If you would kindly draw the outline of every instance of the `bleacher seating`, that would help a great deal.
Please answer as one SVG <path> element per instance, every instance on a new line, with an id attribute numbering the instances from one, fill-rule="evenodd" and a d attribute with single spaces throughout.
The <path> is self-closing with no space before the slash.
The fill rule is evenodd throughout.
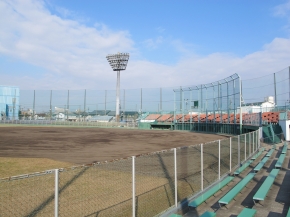
<path id="1" fill-rule="evenodd" d="M 261 167 L 262 169 L 264 165 L 267 161 L 269 157 L 267 157 L 267 156 L 263 158 L 262 161 L 260 161 L 258 165 L 254 168 L 254 172 L 257 172 L 261 170 Z"/>
<path id="2" fill-rule="evenodd" d="M 273 147 L 266 155 L 266 157 L 271 157 L 271 156 L 273 153 L 275 149 Z"/>
<path id="3" fill-rule="evenodd" d="M 150 114 L 144 119 L 147 120 L 156 120 L 162 115 L 158 114 Z"/>
<path id="4" fill-rule="evenodd" d="M 284 142 L 284 145 L 282 150 L 282 154 L 286 154 L 288 147 L 288 143 L 286 142 Z"/>
<path id="5" fill-rule="evenodd" d="M 231 176 L 228 176 L 223 180 L 209 189 L 204 193 L 191 202 L 190 202 L 188 206 L 196 208 L 197 207 L 208 199 L 213 195 L 220 190 L 231 181 L 235 178 Z"/>
<path id="6" fill-rule="evenodd" d="M 205 113 L 201 113 L 199 114 L 176 114 L 176 118 L 175 116 L 177 122 L 190 122 L 190 120 L 195 123 L 199 121 L 204 124 L 207 120 L 208 123 L 227 123 L 234 124 L 236 118 L 236 124 L 240 123 L 240 114 L 223 114 L 217 113 L 213 114 L 213 113 L 206 115 Z M 163 115 L 157 114 L 152 114 L 141 117 L 141 119 L 148 120 L 156 120 L 160 122 L 173 122 L 174 118 L 174 114 L 167 114 Z M 272 123 L 278 123 L 279 119 L 279 112 L 266 112 L 262 113 L 262 120 L 263 122 Z M 250 114 L 243 113 L 242 116 L 243 123 L 246 124 L 256 120 L 258 116 L 258 113 L 254 113 Z"/>
<path id="7" fill-rule="evenodd" d="M 165 122 L 174 115 L 171 114 L 165 114 L 163 115 L 156 120 L 159 122 Z"/>
<path id="8" fill-rule="evenodd" d="M 215 217 L 216 215 L 216 213 L 214 212 L 207 211 L 205 212 L 201 215 L 199 216 L 202 217 Z"/>
<path id="9" fill-rule="evenodd" d="M 246 169 L 253 161 L 254 160 L 250 160 L 245 163 L 234 172 L 234 175 L 238 175 Z"/>
<path id="10" fill-rule="evenodd" d="M 259 201 L 263 201 L 267 195 L 275 179 L 279 172 L 279 169 L 272 169 L 271 173 L 269 175 L 263 183 L 259 189 L 256 193 L 253 198 L 254 202 Z"/>
<path id="11" fill-rule="evenodd" d="M 286 155 L 282 153 L 281 153 L 275 165 L 275 168 L 277 168 L 281 169 Z"/>
<path id="12" fill-rule="evenodd" d="M 245 186 L 252 180 L 255 175 L 255 173 L 250 173 L 236 185 L 224 196 L 218 201 L 219 205 L 226 205 L 230 203 L 235 197 L 238 193 L 242 191 Z"/>
<path id="13" fill-rule="evenodd" d="M 261 148 L 259 152 L 254 155 L 253 156 L 251 159 L 254 160 L 260 156 L 264 150 L 264 148 Z"/>
<path id="14" fill-rule="evenodd" d="M 254 209 L 244 208 L 240 214 L 239 213 L 238 217 L 254 217 L 257 211 Z"/>

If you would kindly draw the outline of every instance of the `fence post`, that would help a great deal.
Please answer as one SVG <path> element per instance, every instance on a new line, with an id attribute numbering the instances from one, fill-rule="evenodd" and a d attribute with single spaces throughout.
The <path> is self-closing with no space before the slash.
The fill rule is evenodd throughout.
<path id="1" fill-rule="evenodd" d="M 240 135 L 238 135 L 238 163 L 240 167 Z"/>
<path id="2" fill-rule="evenodd" d="M 59 169 L 55 169 L 55 217 L 58 217 L 59 205 L 59 194 L 58 196 L 59 192 Z"/>
<path id="3" fill-rule="evenodd" d="M 218 164 L 219 168 L 218 178 L 220 181 L 220 177 L 221 165 L 220 166 L 221 161 L 220 150 L 221 149 L 220 144 L 220 139 L 219 141 L 219 166 Z"/>
<path id="4" fill-rule="evenodd" d="M 232 163 L 232 137 L 230 137 L 230 172 L 232 168 L 231 161 Z"/>
<path id="5" fill-rule="evenodd" d="M 245 145 L 244 143 L 245 147 L 245 162 L 247 158 L 246 155 L 247 157 L 246 150 L 247 152 L 246 145 L 246 133 L 245 136 Z"/>
<path id="6" fill-rule="evenodd" d="M 203 192 L 203 144 L 201 144 L 201 189 Z"/>
<path id="7" fill-rule="evenodd" d="M 175 205 L 177 208 L 177 165 L 176 152 L 176 148 L 174 148 L 174 167 L 175 181 Z"/>
<path id="8" fill-rule="evenodd" d="M 136 207 L 135 196 L 135 156 L 132 156 L 132 217 L 135 217 L 135 207 L 136 209 L 135 205 Z"/>
<path id="9" fill-rule="evenodd" d="M 257 150 L 255 146 L 254 133 L 253 131 L 252 133 L 252 139 L 253 149 L 256 151 Z"/>

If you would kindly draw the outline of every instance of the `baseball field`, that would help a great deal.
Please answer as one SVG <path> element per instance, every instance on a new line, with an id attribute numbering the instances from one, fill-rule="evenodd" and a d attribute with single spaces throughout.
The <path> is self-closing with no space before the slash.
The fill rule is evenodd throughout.
<path id="1" fill-rule="evenodd" d="M 0 129 L 0 178 L 35 172 L 50 169 L 66 167 L 77 165 L 88 164 L 95 162 L 109 161 L 122 158 L 178 147 L 186 146 L 203 143 L 219 139 L 224 139 L 225 136 L 210 134 L 177 131 L 159 130 L 155 131 L 151 130 L 131 130 L 119 128 L 109 128 L 61 127 L 50 127 L 12 126 L 2 125 Z"/>

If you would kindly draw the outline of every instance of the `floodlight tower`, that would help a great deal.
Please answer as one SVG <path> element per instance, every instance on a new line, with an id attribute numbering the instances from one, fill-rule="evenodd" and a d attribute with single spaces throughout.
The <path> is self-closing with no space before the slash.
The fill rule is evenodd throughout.
<path id="1" fill-rule="evenodd" d="M 106 57 L 109 63 L 113 70 L 113 71 L 117 71 L 117 77 L 116 94 L 116 121 L 119 122 L 120 120 L 120 72 L 121 70 L 125 70 L 129 59 L 129 53 L 116 53 L 118 54 L 107 55 Z"/>

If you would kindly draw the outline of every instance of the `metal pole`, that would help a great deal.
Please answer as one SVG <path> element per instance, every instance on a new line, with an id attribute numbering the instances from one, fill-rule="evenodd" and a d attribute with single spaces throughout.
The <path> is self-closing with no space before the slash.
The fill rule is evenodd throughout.
<path id="1" fill-rule="evenodd" d="M 175 129 L 176 115 L 176 93 L 174 90 L 174 117 L 173 121 L 174 131 Z"/>
<path id="2" fill-rule="evenodd" d="M 218 166 L 219 168 L 218 175 L 218 179 L 220 179 L 220 173 L 221 169 L 220 165 L 221 161 L 220 150 L 221 149 L 220 144 L 220 139 L 219 142 L 219 162 Z"/>
<path id="3" fill-rule="evenodd" d="M 106 109 L 107 95 L 107 90 L 105 90 L 105 114 L 104 114 L 106 117 Z"/>
<path id="4" fill-rule="evenodd" d="M 135 156 L 132 156 L 132 216 L 135 217 L 136 214 L 135 213 L 136 204 L 135 197 Z"/>
<path id="5" fill-rule="evenodd" d="M 162 88 L 160 88 L 160 111 L 162 111 Z"/>
<path id="6" fill-rule="evenodd" d="M 240 135 L 238 135 L 238 161 L 240 167 Z"/>
<path id="7" fill-rule="evenodd" d="M 117 77 L 116 92 L 116 122 L 119 122 L 120 120 L 120 71 L 117 71 Z"/>
<path id="8" fill-rule="evenodd" d="M 239 122 L 240 128 L 240 134 L 242 134 L 242 82 L 241 78 L 239 79 L 240 83 L 240 90 L 238 91 L 240 91 L 239 95 L 240 95 L 239 99 L 240 113 L 240 124 Z"/>
<path id="9" fill-rule="evenodd" d="M 142 102 L 143 104 L 142 100 L 143 102 L 142 95 L 142 87 L 141 90 L 141 109 L 140 107 L 141 111 L 141 115 L 142 113 L 142 108 L 143 110 L 142 106 Z"/>
<path id="10" fill-rule="evenodd" d="M 289 67 L 289 76 L 288 81 L 289 83 L 288 84 L 289 98 L 290 100 L 290 65 Z"/>
<path id="11" fill-rule="evenodd" d="M 244 143 L 245 147 L 245 162 L 246 160 L 246 149 L 247 151 L 246 146 L 246 133 L 245 135 L 245 145 Z"/>
<path id="12" fill-rule="evenodd" d="M 69 108 L 69 90 L 68 90 L 67 103 L 67 120 L 68 122 L 68 118 Z"/>
<path id="13" fill-rule="evenodd" d="M 84 114 L 83 112 L 84 116 L 84 121 L 85 121 L 86 107 L 86 90 L 85 88 L 84 99 Z"/>
<path id="14" fill-rule="evenodd" d="M 124 95 L 123 99 L 124 97 L 123 101 L 124 99 L 123 104 L 123 118 L 125 118 L 125 88 L 124 90 Z"/>
<path id="15" fill-rule="evenodd" d="M 277 105 L 277 101 L 276 88 L 276 73 L 274 73 L 274 88 L 275 102 L 276 107 Z"/>
<path id="16" fill-rule="evenodd" d="M 203 191 L 204 188 L 203 183 L 203 144 L 201 144 L 201 190 Z"/>
<path id="17" fill-rule="evenodd" d="M 254 133 L 255 132 L 252 132 L 252 136 L 253 146 L 256 152 L 256 150 L 257 150 L 255 146 Z"/>
<path id="18" fill-rule="evenodd" d="M 177 165 L 176 152 L 176 148 L 174 148 L 174 167 L 175 181 L 175 205 L 177 208 Z"/>
<path id="19" fill-rule="evenodd" d="M 32 117 L 34 120 L 35 116 L 35 91 L 34 89 L 34 93 L 33 104 L 33 117 Z"/>
<path id="20" fill-rule="evenodd" d="M 59 197 L 59 169 L 55 169 L 55 215 L 53 216 L 58 217 L 59 205 L 59 199 L 58 201 Z"/>
<path id="21" fill-rule="evenodd" d="M 50 96 L 50 121 L 52 118 L 52 91 L 51 89 Z"/>
<path id="22" fill-rule="evenodd" d="M 232 137 L 230 137 L 230 172 L 232 168 L 231 162 L 232 164 Z"/>

